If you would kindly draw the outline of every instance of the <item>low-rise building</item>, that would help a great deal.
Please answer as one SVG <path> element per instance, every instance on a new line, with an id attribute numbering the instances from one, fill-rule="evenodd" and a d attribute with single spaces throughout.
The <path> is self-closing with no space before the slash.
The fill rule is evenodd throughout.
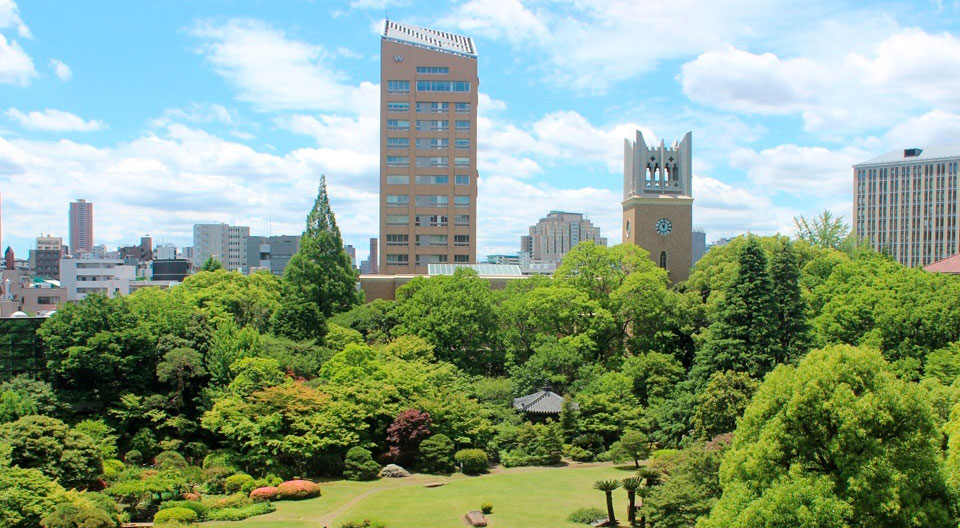
<path id="1" fill-rule="evenodd" d="M 46 278 L 33 276 L 18 270 L 5 270 L 0 273 L 0 287 L 2 287 L 2 296 L 0 296 L 0 317 L 9 317 L 18 312 L 43 315 L 57 309 L 59 305 L 66 301 L 67 292 L 58 281 Z"/>
<path id="2" fill-rule="evenodd" d="M 247 274 L 262 270 L 266 270 L 278 276 L 282 276 L 287 265 L 292 257 L 299 250 L 300 236 L 296 235 L 289 236 L 283 235 L 265 237 L 261 236 L 250 236 L 247 240 L 246 260 L 248 267 Z"/>
<path id="3" fill-rule="evenodd" d="M 360 275 L 358 284 L 365 296 L 366 302 L 381 299 L 394 300 L 396 296 L 396 290 L 417 277 L 425 277 L 451 275 L 459 268 L 467 268 L 476 271 L 480 278 L 488 281 L 492 289 L 504 289 L 509 282 L 528 278 L 521 271 L 520 266 L 514 265 L 479 264 L 429 264 L 427 274 L 370 275 Z"/>

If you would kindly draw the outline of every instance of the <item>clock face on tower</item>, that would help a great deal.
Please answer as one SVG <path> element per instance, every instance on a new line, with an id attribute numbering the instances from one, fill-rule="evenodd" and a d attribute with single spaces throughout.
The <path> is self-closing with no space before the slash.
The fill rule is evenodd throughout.
<path id="1" fill-rule="evenodd" d="M 660 218 L 655 225 L 655 229 L 657 233 L 661 236 L 665 236 L 669 235 L 672 231 L 672 224 L 669 219 L 664 218 Z"/>

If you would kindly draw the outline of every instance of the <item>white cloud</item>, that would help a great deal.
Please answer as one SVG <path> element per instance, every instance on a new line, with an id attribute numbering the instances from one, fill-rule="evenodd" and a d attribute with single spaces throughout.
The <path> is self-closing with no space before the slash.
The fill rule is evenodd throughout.
<path id="1" fill-rule="evenodd" d="M 793 212 L 785 208 L 776 206 L 770 198 L 749 189 L 734 186 L 711 177 L 695 174 L 693 179 L 694 209 L 694 225 L 707 226 L 710 241 L 721 237 L 734 236 L 749 231 L 762 234 L 772 234 L 778 232 L 786 232 L 791 224 Z"/>
<path id="2" fill-rule="evenodd" d="M 14 84 L 24 86 L 28 84 L 31 78 L 37 75 L 33 62 L 29 55 L 25 52 L 15 40 L 7 41 L 3 34 L 0 34 L 0 84 Z"/>
<path id="3" fill-rule="evenodd" d="M 897 124 L 887 131 L 879 142 L 878 148 L 885 148 L 889 150 L 917 146 L 950 144 L 960 142 L 960 114 L 941 110 L 934 110 L 927 113 L 909 119 Z"/>
<path id="4" fill-rule="evenodd" d="M 54 71 L 55 75 L 62 81 L 69 81 L 72 77 L 72 71 L 68 65 L 58 59 L 50 59 L 50 65 Z"/>
<path id="5" fill-rule="evenodd" d="M 7 117 L 18 122 L 22 127 L 33 130 L 56 132 L 87 132 L 99 130 L 105 127 L 104 122 L 97 120 L 86 120 L 72 113 L 53 109 L 46 109 L 42 111 L 32 111 L 25 113 L 15 108 L 11 108 L 5 112 Z"/>
<path id="6" fill-rule="evenodd" d="M 704 53 L 682 66 L 680 78 L 684 94 L 694 101 L 725 110 L 747 113 L 773 115 L 798 114 L 802 116 L 805 129 L 831 135 L 860 132 L 897 123 L 933 106 L 960 110 L 960 93 L 955 88 L 960 81 L 960 40 L 949 33 L 931 34 L 917 28 L 897 29 L 876 42 L 866 51 L 847 52 L 841 47 L 836 47 L 833 55 L 822 55 L 814 59 L 802 57 L 784 58 L 771 53 L 757 54 L 727 45 Z"/>
<path id="7" fill-rule="evenodd" d="M 768 194 L 779 192 L 789 193 L 794 197 L 807 197 L 822 198 L 846 195 L 850 192 L 852 177 L 852 165 L 864 159 L 866 154 L 858 149 L 850 148 L 839 151 L 834 151 L 821 147 L 807 147 L 790 144 L 785 144 L 759 151 L 741 148 L 731 153 L 731 167 L 746 170 L 748 178 L 759 189 Z"/>
<path id="8" fill-rule="evenodd" d="M 354 106 L 354 99 L 360 96 L 356 87 L 348 84 L 346 75 L 334 68 L 332 61 L 335 55 L 322 46 L 288 38 L 284 32 L 257 20 L 234 19 L 222 25 L 199 23 L 192 31 L 194 35 L 204 40 L 198 51 L 207 59 L 217 72 L 231 82 L 239 91 L 239 98 L 265 110 L 305 109 L 314 110 L 340 110 Z"/>
<path id="9" fill-rule="evenodd" d="M 0 0 L 0 29 L 11 28 L 16 28 L 19 35 L 24 38 L 31 38 L 31 33 L 29 29 L 22 20 L 19 15 L 19 10 L 15 2 L 11 0 Z"/>

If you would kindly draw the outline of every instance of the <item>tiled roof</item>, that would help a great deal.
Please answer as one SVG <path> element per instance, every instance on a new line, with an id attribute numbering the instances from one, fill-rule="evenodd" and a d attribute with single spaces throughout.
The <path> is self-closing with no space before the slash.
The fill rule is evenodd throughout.
<path id="1" fill-rule="evenodd" d="M 900 149 L 892 151 L 864 162 L 860 163 L 854 166 L 886 164 L 902 162 L 925 161 L 952 158 L 960 158 L 960 143 L 953 143 L 955 144 L 941 145 L 919 148 Z M 911 156 L 906 156 L 904 151 L 914 151 L 920 150 L 919 154 Z"/>
<path id="2" fill-rule="evenodd" d="M 563 397 L 546 389 L 532 394 L 514 399 L 513 406 L 516 410 L 527 413 L 540 414 L 560 414 L 562 409 Z M 577 404 L 573 404 L 575 408 Z"/>
<path id="3" fill-rule="evenodd" d="M 952 274 L 960 274 L 960 254 L 954 255 L 928 265 L 923 268 L 925 271 Z"/>
<path id="4" fill-rule="evenodd" d="M 476 49 L 472 38 L 464 36 L 432 29 L 419 27 L 390 20 L 386 20 L 382 38 L 393 40 L 438 50 L 476 57 Z"/>

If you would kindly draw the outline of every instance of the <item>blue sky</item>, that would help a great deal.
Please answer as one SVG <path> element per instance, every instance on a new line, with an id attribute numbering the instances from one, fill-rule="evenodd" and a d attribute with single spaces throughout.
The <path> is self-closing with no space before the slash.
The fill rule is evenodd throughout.
<path id="1" fill-rule="evenodd" d="M 737 1 L 632 0 L 306 1 L 231 1 L 81 2 L 0 0 L 0 192 L 2 196 L 2 242 L 24 257 L 39 233 L 67 236 L 68 202 L 79 197 L 95 202 L 95 242 L 110 245 L 132 243 L 148 232 L 157 240 L 190 245 L 193 223 L 221 221 L 251 226 L 253 234 L 299 234 L 321 173 L 328 176 L 333 204 L 346 240 L 365 252 L 368 237 L 377 236 L 379 30 L 386 9 L 393 19 L 473 36 L 480 55 L 478 254 L 515 252 L 527 227 L 553 209 L 587 212 L 612 242 L 619 240 L 623 140 L 640 128 L 649 142 L 672 142 L 691 129 L 694 137 L 694 220 L 711 240 L 749 230 L 760 233 L 791 232 L 793 215 L 828 209 L 849 216 L 852 164 L 897 148 L 960 142 L 960 9 L 951 2 Z"/>

